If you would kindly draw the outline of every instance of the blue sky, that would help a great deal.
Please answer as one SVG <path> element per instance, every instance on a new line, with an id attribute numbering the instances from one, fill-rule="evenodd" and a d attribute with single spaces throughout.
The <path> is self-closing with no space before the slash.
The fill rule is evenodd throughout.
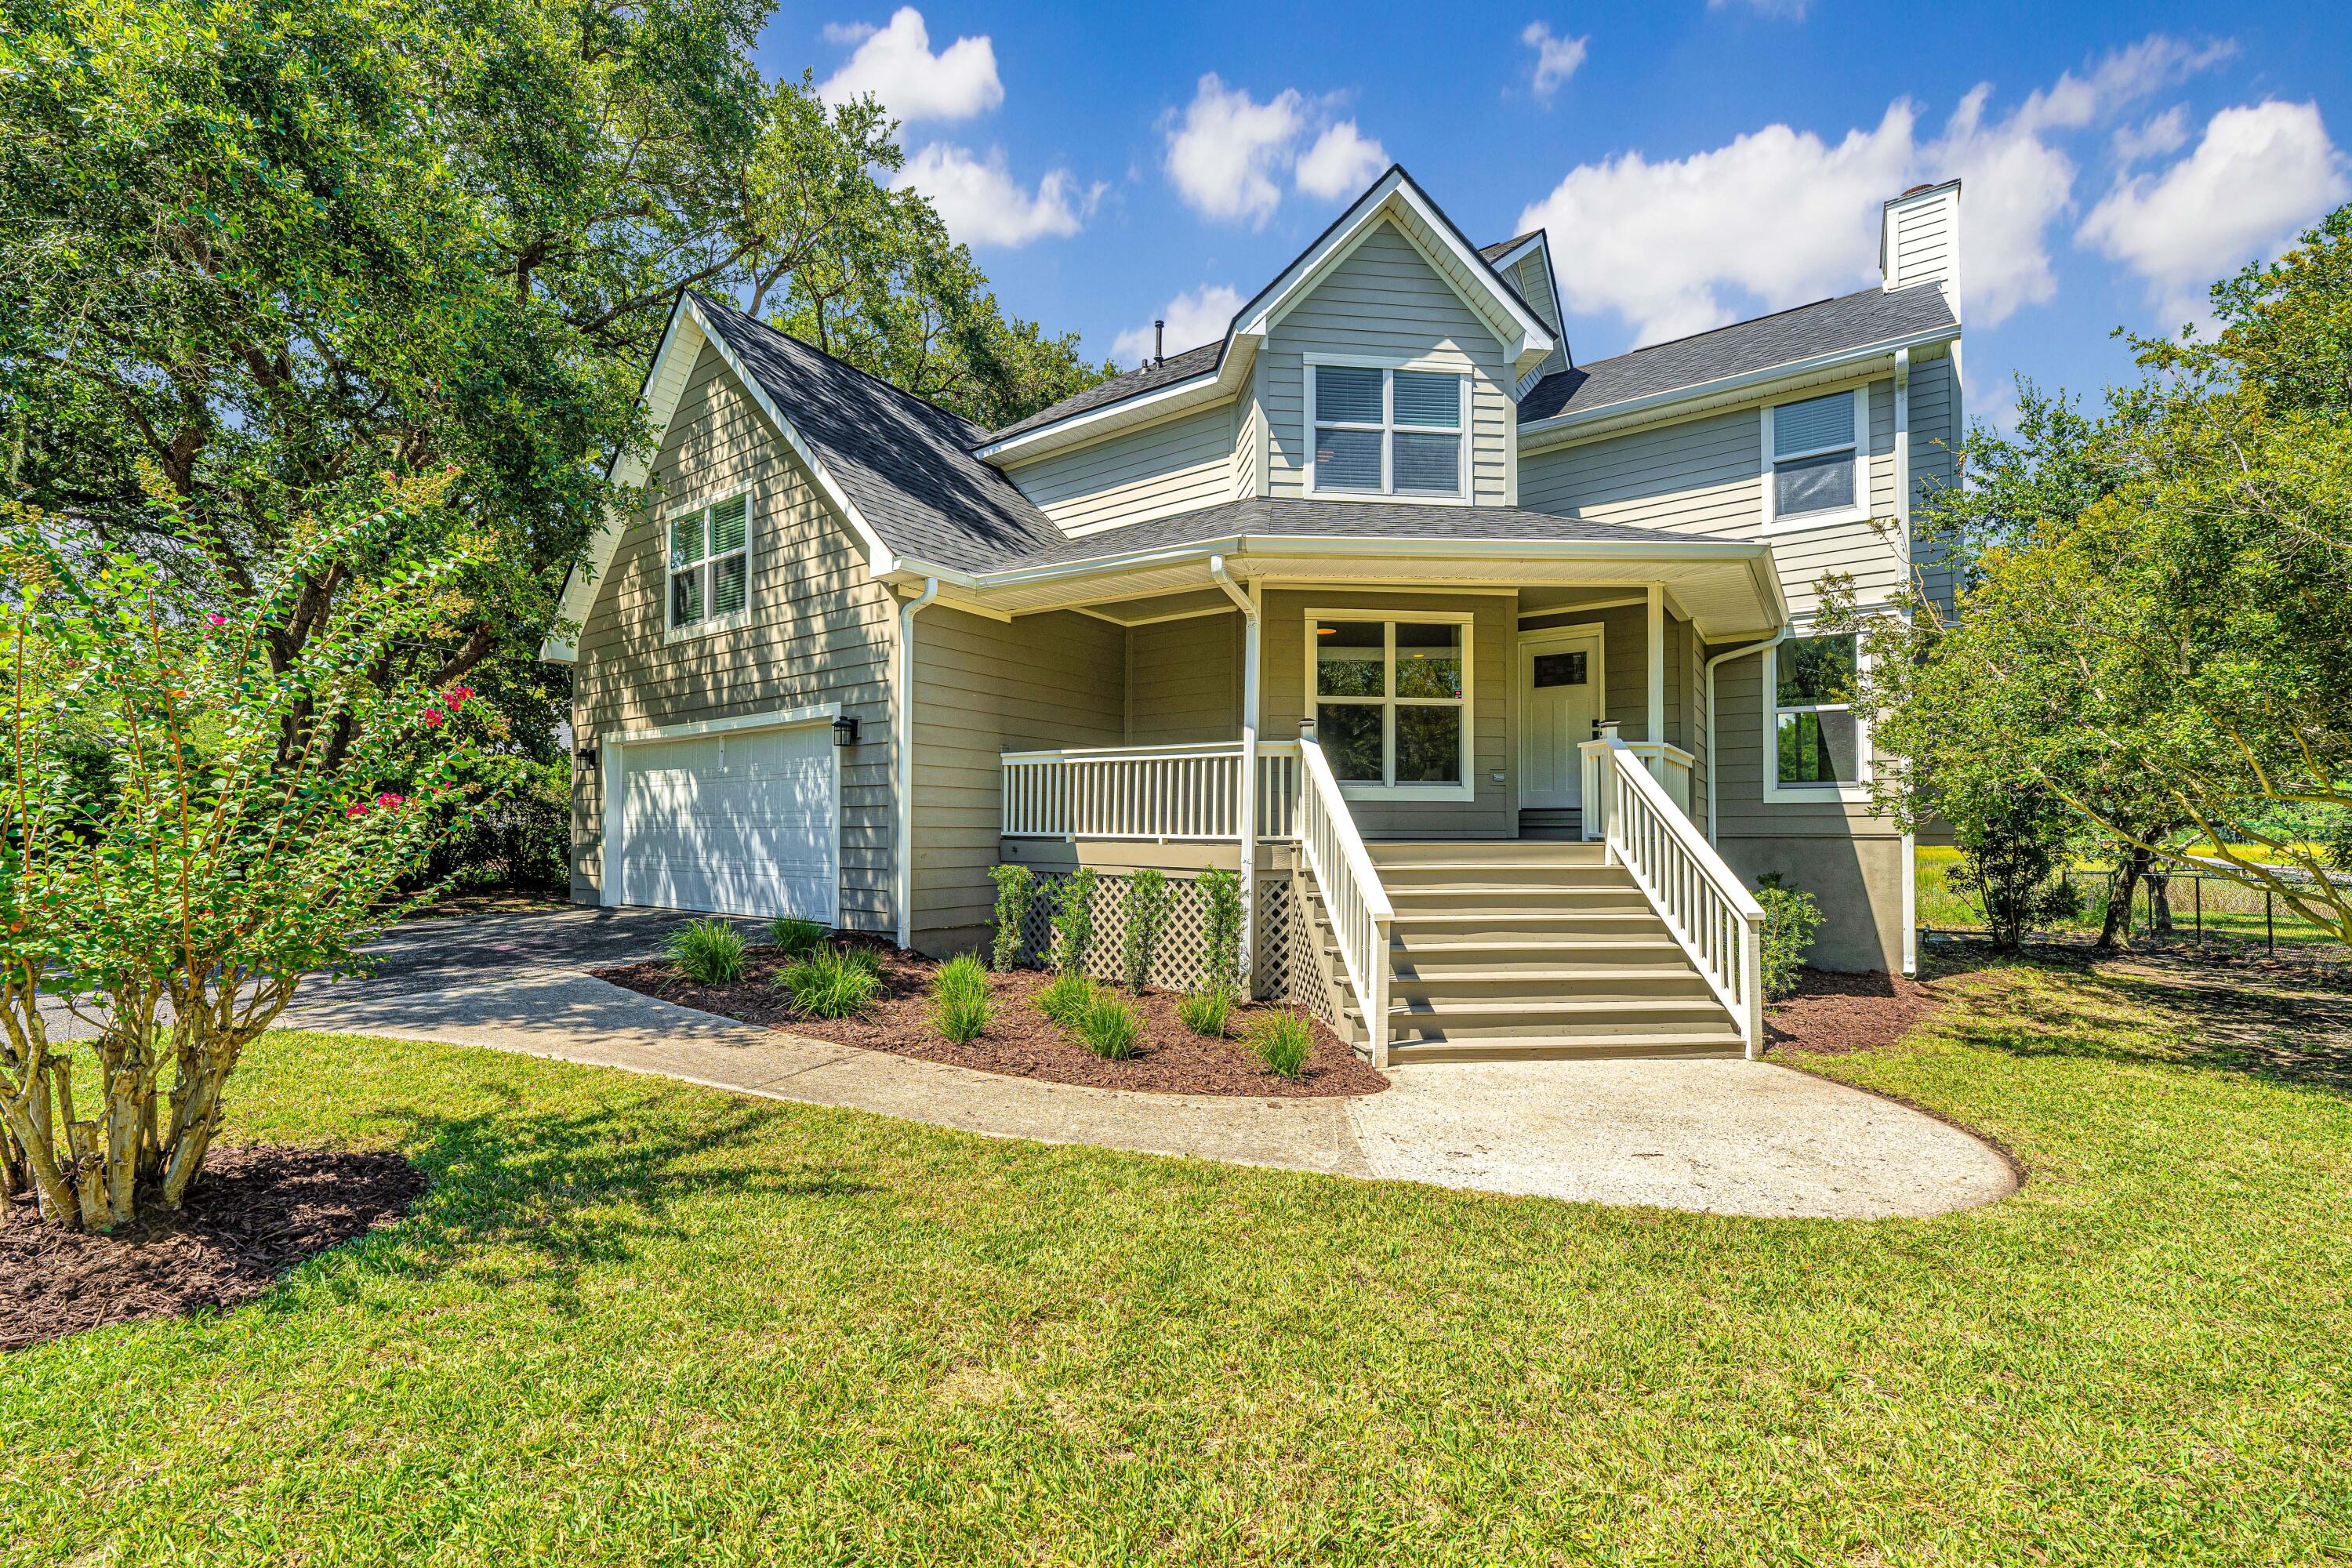
<path id="1" fill-rule="evenodd" d="M 2205 281 L 2280 244 L 2352 192 L 2352 6 L 2316 5 L 1969 5 L 1945 8 L 1932 35 L 1905 28 L 1897 8 L 1827 0 L 1663 0 L 1633 7 L 1277 5 L 787 5 L 761 37 L 761 64 L 772 74 L 811 69 L 831 95 L 871 89 L 901 119 L 910 181 L 932 195 L 1012 309 L 1131 364 L 1154 315 L 1171 319 L 1170 350 L 1213 337 L 1226 313 L 1296 254 L 1387 161 L 1402 161 L 1476 242 L 1547 226 L 1581 361 L 1875 282 L 1876 203 L 1917 181 L 1960 175 L 1970 415 L 2000 419 L 2015 376 L 2088 391 L 2130 374 L 2114 327 L 2158 331 L 2200 313 Z"/>

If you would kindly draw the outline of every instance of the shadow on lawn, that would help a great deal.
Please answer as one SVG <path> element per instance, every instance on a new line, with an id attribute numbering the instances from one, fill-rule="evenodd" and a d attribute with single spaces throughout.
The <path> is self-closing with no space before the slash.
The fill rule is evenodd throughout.
<path id="1" fill-rule="evenodd" d="M 2032 951 L 2008 969 L 2065 973 L 2070 982 L 2062 991 L 2001 980 L 2005 966 L 1959 964 L 1945 972 L 1986 982 L 1977 1005 L 1947 1016 L 1946 1031 L 1966 1043 L 2023 1057 L 2068 1057 L 2118 1062 L 2179 1065 L 2345 1092 L 2352 1091 L 2352 994 L 2321 979 L 2267 973 L 2258 976 L 2158 954 L 2134 954 L 2098 963 L 2083 952 Z"/>
<path id="2" fill-rule="evenodd" d="M 460 1270 L 494 1287 L 530 1283 L 547 1289 L 559 1310 L 578 1307 L 578 1280 L 587 1270 L 629 1260 L 648 1240 L 688 1235 L 701 1224 L 688 1215 L 707 1194 L 722 1193 L 730 1200 L 850 1200 L 881 1190 L 817 1161 L 795 1163 L 772 1152 L 772 1107 L 698 1101 L 691 1111 L 664 1107 L 662 1096 L 610 1108 L 524 1111 L 511 1089 L 482 1087 L 481 1098 L 505 1102 L 456 1117 L 389 1105 L 376 1111 L 407 1157 L 428 1175 L 432 1188 L 371 1259 L 375 1272 L 415 1279 Z M 756 1142 L 768 1145 L 758 1158 L 737 1157 Z"/>

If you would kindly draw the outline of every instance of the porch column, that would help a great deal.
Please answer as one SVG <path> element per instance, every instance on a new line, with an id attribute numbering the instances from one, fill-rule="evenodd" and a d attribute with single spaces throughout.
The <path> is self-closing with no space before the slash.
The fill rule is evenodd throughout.
<path id="1" fill-rule="evenodd" d="M 1664 589 L 1662 583 L 1648 585 L 1646 613 L 1647 673 L 1645 740 L 1654 748 L 1649 760 L 1650 770 L 1662 785 L 1664 782 L 1664 744 L 1665 677 Z"/>
<path id="2" fill-rule="evenodd" d="M 1260 702 L 1261 622 L 1256 582 L 1245 595 L 1232 579 L 1221 555 L 1210 558 L 1210 575 L 1242 612 L 1244 634 L 1238 819 L 1241 922 L 1239 936 L 1238 970 L 1245 999 L 1249 994 L 1255 947 L 1255 866 L 1257 843 L 1256 796 L 1258 787 L 1257 741 Z"/>

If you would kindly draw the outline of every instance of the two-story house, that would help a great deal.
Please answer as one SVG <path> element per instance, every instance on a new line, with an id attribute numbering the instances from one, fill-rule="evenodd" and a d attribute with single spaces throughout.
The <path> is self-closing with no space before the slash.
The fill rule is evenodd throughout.
<path id="1" fill-rule="evenodd" d="M 1813 962 L 1850 971 L 1911 967 L 1911 844 L 1869 805 L 1870 741 L 1843 702 L 1855 639 L 1809 633 L 1824 573 L 1850 574 L 1866 605 L 1907 578 L 1916 498 L 1948 478 L 1959 419 L 1957 183 L 1909 191 L 1885 205 L 1880 286 L 1585 364 L 1563 329 L 1547 233 L 1475 247 L 1402 168 L 1392 168 L 1234 315 L 1220 340 L 1157 359 L 1002 430 L 982 431 L 714 300 L 681 300 L 645 386 L 659 454 L 616 471 L 650 499 L 611 522 L 563 597 L 574 637 L 546 650 L 575 665 L 574 899 L 752 914 L 798 912 L 940 954 L 985 939 L 998 862 L 1098 867 L 1109 899 L 1133 869 L 1241 868 L 1255 988 L 1315 1007 L 1373 1058 L 1755 1049 L 1755 879 L 1778 871 L 1828 913 Z"/>

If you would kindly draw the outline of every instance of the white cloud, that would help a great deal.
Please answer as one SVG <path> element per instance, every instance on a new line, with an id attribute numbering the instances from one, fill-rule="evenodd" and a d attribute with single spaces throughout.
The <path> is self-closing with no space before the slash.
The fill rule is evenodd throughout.
<path id="1" fill-rule="evenodd" d="M 1255 102 L 1244 89 L 1227 89 L 1215 73 L 1200 78 L 1194 98 L 1168 135 L 1167 171 L 1185 202 L 1204 215 L 1225 221 L 1248 221 L 1259 226 L 1277 209 L 1281 197 L 1278 177 L 1296 154 L 1296 142 L 1307 124 L 1306 101 L 1297 89 L 1286 89 L 1265 103 Z"/>
<path id="2" fill-rule="evenodd" d="M 953 238 L 971 245 L 1017 247 L 1043 237 L 1063 237 L 1077 233 L 1106 189 L 1100 183 L 1081 191 L 1072 173 L 1059 168 L 1045 174 L 1033 195 L 1009 172 L 1003 150 L 992 148 L 984 161 L 961 146 L 935 142 L 912 155 L 892 183 L 895 188 L 915 188 L 932 201 Z"/>
<path id="3" fill-rule="evenodd" d="M 1379 141 L 1363 137 L 1353 121 L 1343 121 L 1328 127 L 1296 165 L 1297 187 L 1310 195 L 1328 199 L 1355 195 L 1388 167 L 1390 159 Z"/>
<path id="4" fill-rule="evenodd" d="M 2315 103 L 2267 102 L 2221 110 L 2209 121 L 2196 148 L 2158 174 L 2124 174 L 2083 223 L 2076 239 L 2139 273 L 2168 321 L 2204 319 L 2206 285 L 2242 264 L 2278 253 L 2302 227 L 2352 194 L 2345 156 L 2331 142 Z"/>
<path id="5" fill-rule="evenodd" d="M 1539 20 L 1529 23 L 1521 34 L 1521 42 L 1536 51 L 1537 58 L 1532 69 L 1532 89 L 1538 98 L 1547 99 L 1581 66 L 1587 55 L 1588 37 L 1564 38 L 1555 36 L 1548 24 Z"/>
<path id="6" fill-rule="evenodd" d="M 1166 323 L 1165 340 L 1168 352 L 1171 353 L 1222 339 L 1229 323 L 1244 300 L 1235 289 L 1223 285 L 1204 285 L 1171 299 L 1159 315 Z M 1139 364 L 1150 357 L 1154 347 L 1155 330 L 1148 323 L 1118 333 L 1113 343 L 1113 356 L 1120 362 Z"/>
<path id="7" fill-rule="evenodd" d="M 924 17 L 914 6 L 901 6 L 879 30 L 865 24 L 830 24 L 824 30 L 828 42 L 857 44 L 852 55 L 818 89 L 827 105 L 836 105 L 863 95 L 872 94 L 899 121 L 966 119 L 998 108 L 1005 98 L 989 36 L 961 37 L 933 54 Z"/>
<path id="8" fill-rule="evenodd" d="M 1724 323 L 1752 301 L 1769 310 L 1874 281 L 1880 204 L 1911 184 L 1958 176 L 1964 182 L 1963 293 L 1970 321 L 1988 327 L 2056 293 L 2048 234 L 2073 208 L 2076 164 L 2060 141 L 2232 52 L 2230 43 L 2192 45 L 2158 34 L 2062 77 L 2004 116 L 1989 113 L 1990 84 L 1971 89 L 1934 137 L 1922 136 L 1916 106 L 1898 100 L 1874 128 L 1852 130 L 1839 142 L 1778 123 L 1683 159 L 1652 162 L 1637 152 L 1573 169 L 1549 195 L 1524 210 L 1517 226 L 1552 231 L 1554 264 L 1571 310 L 1620 315 L 1634 326 L 1637 342 L 1653 342 Z"/>
<path id="9" fill-rule="evenodd" d="M 1352 195 L 1386 167 L 1389 156 L 1377 139 L 1365 136 L 1355 121 L 1333 119 L 1334 99 L 1311 100 L 1296 89 L 1286 89 L 1262 103 L 1243 88 L 1228 89 L 1214 72 L 1200 77 L 1194 97 L 1181 114 L 1167 118 L 1165 169 L 1184 202 L 1210 218 L 1262 226 L 1281 205 L 1285 174 L 1294 176 L 1298 190 L 1327 200 Z M 1316 140 L 1301 151 L 1310 133 Z"/>
<path id="10" fill-rule="evenodd" d="M 2126 168 L 2147 158 L 2170 154 L 2188 143 L 2187 106 L 2177 105 L 2137 126 L 2120 126 L 2113 132 L 2112 146 L 2116 162 Z"/>

